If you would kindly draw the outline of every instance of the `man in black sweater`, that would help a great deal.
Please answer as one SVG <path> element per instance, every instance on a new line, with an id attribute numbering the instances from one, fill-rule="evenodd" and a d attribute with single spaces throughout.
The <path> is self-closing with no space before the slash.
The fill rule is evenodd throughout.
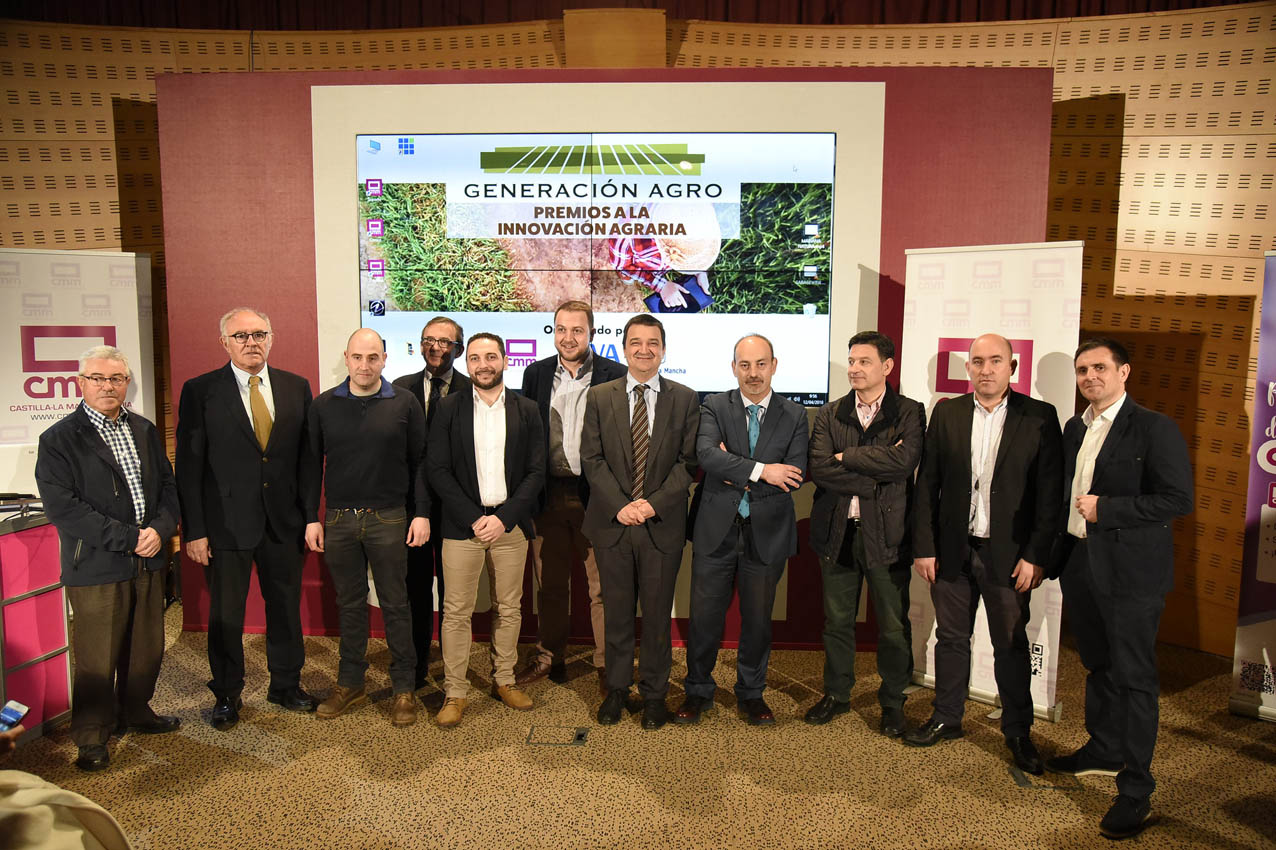
<path id="1" fill-rule="evenodd" d="M 366 700 L 365 682 L 368 627 L 366 570 L 371 568 L 391 656 L 390 673 L 395 698 L 390 712 L 392 724 L 406 727 L 416 721 L 416 701 L 413 693 L 416 661 L 406 584 L 407 546 L 421 546 L 429 540 L 429 495 L 418 473 L 425 449 L 425 416 L 418 401 L 380 377 L 386 361 L 385 341 L 374 331 L 364 328 L 353 333 L 344 352 L 349 379 L 317 397 L 309 412 L 309 437 L 319 457 L 329 461 L 325 471 L 327 508 L 324 521 L 307 524 L 306 543 L 314 551 L 323 552 L 336 589 L 341 631 L 338 683 L 331 696 L 318 707 L 318 716 L 329 719 Z M 306 516 L 318 516 L 317 494 L 310 494 Z"/>

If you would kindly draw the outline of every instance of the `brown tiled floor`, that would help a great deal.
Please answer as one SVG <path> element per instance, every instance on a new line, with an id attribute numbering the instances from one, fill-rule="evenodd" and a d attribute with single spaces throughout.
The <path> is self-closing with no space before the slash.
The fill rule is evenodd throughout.
<path id="1" fill-rule="evenodd" d="M 989 707 L 969 702 L 965 739 L 918 751 L 878 736 L 873 655 L 861 655 L 852 712 L 819 729 L 802 724 L 800 714 L 819 697 L 821 653 L 775 652 L 767 697 L 780 719 L 775 728 L 753 729 L 737 718 L 731 693 L 733 653 L 722 653 L 718 707 L 698 726 L 643 733 L 635 716 L 612 728 L 595 726 L 596 684 L 583 647 L 575 651 L 567 687 L 543 681 L 529 689 L 538 706 L 530 713 L 514 712 L 488 697 L 479 681 L 461 726 L 442 731 L 426 720 L 407 730 L 390 726 L 385 643 L 372 641 L 371 703 L 331 722 L 284 712 L 265 702 L 264 637 L 246 638 L 249 672 L 242 722 L 228 734 L 215 731 L 205 721 L 211 706 L 203 634 L 180 632 L 180 609 L 168 613 L 170 643 L 154 707 L 183 717 L 178 734 L 112 739 L 112 769 L 87 776 L 70 766 L 76 752 L 64 730 L 24 748 L 3 767 L 26 770 L 93 798 L 115 814 L 138 848 L 694 848 L 1048 848 L 1105 846 L 1095 829 L 1115 789 L 1110 777 L 1045 777 L 1016 782 Z M 1161 785 L 1153 800 L 1156 823 L 1130 846 L 1223 848 L 1276 847 L 1276 726 L 1228 714 L 1230 660 L 1162 646 L 1162 726 L 1154 770 Z M 1044 755 L 1070 750 L 1083 740 L 1080 667 L 1075 651 L 1065 647 L 1060 674 L 1062 722 L 1039 722 L 1033 732 Z M 336 638 L 309 638 L 303 686 L 322 697 L 331 686 L 336 666 Z M 589 729 L 584 746 L 532 746 L 525 742 L 533 723 L 541 735 L 566 737 L 575 726 Z M 906 709 L 912 723 L 929 715 L 929 691 L 913 694 Z M 420 693 L 432 718 L 442 695 L 430 685 Z M 485 647 L 476 644 L 473 669 L 485 670 Z M 681 681 L 682 653 L 676 650 L 674 680 Z M 676 685 L 670 697 L 671 709 L 682 696 Z"/>

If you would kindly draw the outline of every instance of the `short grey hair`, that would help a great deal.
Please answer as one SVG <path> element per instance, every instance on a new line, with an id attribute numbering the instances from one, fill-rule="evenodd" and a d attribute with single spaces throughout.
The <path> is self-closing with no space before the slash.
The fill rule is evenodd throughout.
<path id="1" fill-rule="evenodd" d="M 131 370 L 127 356 L 122 350 L 113 346 L 105 345 L 99 345 L 89 348 L 80 355 L 78 369 L 80 374 L 84 374 L 87 361 L 98 359 L 120 362 L 125 368 L 125 374 L 131 377 Z"/>
<path id="2" fill-rule="evenodd" d="M 242 313 L 251 313 L 257 316 L 266 323 L 267 330 L 273 330 L 270 319 L 267 314 L 255 308 L 249 307 L 237 307 L 228 311 L 220 318 L 219 325 L 219 331 L 220 335 L 225 336 L 227 323 L 237 314 Z"/>

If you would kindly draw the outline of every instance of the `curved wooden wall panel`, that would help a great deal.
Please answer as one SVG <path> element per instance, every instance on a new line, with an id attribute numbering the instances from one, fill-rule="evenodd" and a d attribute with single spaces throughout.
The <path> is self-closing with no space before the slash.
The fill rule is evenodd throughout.
<path id="1" fill-rule="evenodd" d="M 667 20 L 665 54 L 673 67 L 869 65 L 950 65 L 1053 68 L 1055 73 L 1050 205 L 1044 239 L 1086 241 L 1081 329 L 1117 333 L 1131 341 L 1136 363 L 1133 392 L 1179 421 L 1192 446 L 1199 490 L 1197 514 L 1178 525 L 1178 587 L 1171 597 L 1162 637 L 1224 654 L 1232 651 L 1243 528 L 1243 500 L 1262 252 L 1276 247 L 1270 200 L 1276 181 L 1276 110 L 1271 92 L 1276 56 L 1276 2 L 1149 15 L 979 24 L 859 27 L 748 25 Z M 115 29 L 0 21 L 0 206 L 4 210 L 0 247 L 125 248 L 155 255 L 157 334 L 163 334 L 163 242 L 153 80 L 157 73 L 436 68 L 563 68 L 567 51 L 563 20 L 487 26 L 371 32 L 244 32 Z"/>
<path id="2" fill-rule="evenodd" d="M 1188 439 L 1196 470 L 1198 501 L 1196 514 L 1176 525 L 1177 581 L 1162 628 L 1162 638 L 1228 655 L 1232 650 L 1243 539 L 1245 481 L 1263 251 L 1276 249 L 1271 197 L 1276 181 L 1276 101 L 1271 94 L 1276 64 L 1276 3 L 1258 3 L 1186 12 L 998 24 L 895 27 L 803 27 L 672 21 L 666 32 L 671 64 L 680 67 L 847 65 L 1051 66 L 1055 71 L 1050 204 L 1045 239 L 1086 241 L 1081 325 L 1083 332 L 1110 332 L 1129 341 L 1136 364 L 1131 391 L 1144 402 L 1176 418 Z"/>

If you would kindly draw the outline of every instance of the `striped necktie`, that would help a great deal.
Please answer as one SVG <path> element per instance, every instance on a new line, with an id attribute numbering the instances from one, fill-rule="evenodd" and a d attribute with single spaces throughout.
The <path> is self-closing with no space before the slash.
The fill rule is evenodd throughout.
<path id="1" fill-rule="evenodd" d="M 634 464 L 632 497 L 635 501 L 644 497 L 645 474 L 649 447 L 648 416 L 645 394 L 648 389 L 646 384 L 638 384 L 634 389 L 634 402 L 631 426 Z"/>

